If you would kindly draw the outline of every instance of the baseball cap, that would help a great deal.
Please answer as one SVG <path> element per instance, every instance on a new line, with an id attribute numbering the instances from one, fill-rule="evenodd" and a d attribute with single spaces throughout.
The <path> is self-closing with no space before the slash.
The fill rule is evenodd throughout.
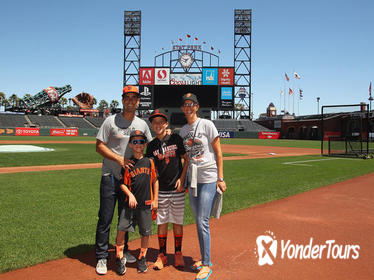
<path id="1" fill-rule="evenodd" d="M 147 139 L 147 138 L 145 134 L 140 130 L 133 130 L 132 132 L 131 130 L 130 136 L 130 140 L 134 137 L 139 136 L 143 137 L 146 141 Z"/>
<path id="2" fill-rule="evenodd" d="M 150 122 L 152 122 L 153 118 L 158 117 L 163 117 L 167 122 L 168 120 L 168 118 L 165 111 L 161 108 L 157 109 L 155 109 L 151 114 L 148 119 L 149 119 Z"/>
<path id="3" fill-rule="evenodd" d="M 123 92 L 122 97 L 123 97 L 128 93 L 136 93 L 139 97 L 139 91 L 137 87 L 136 86 L 129 85 L 127 86 L 126 86 L 123 88 Z"/>
<path id="4" fill-rule="evenodd" d="M 199 103 L 195 94 L 191 93 L 188 93 L 186 94 L 182 97 L 183 103 L 188 100 L 190 100 L 197 104 L 199 104 Z"/>

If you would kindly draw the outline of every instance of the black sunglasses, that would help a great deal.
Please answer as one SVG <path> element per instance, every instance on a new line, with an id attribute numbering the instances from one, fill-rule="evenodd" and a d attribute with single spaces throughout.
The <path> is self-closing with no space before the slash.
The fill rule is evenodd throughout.
<path id="1" fill-rule="evenodd" d="M 133 139 L 135 140 L 131 140 L 131 142 L 133 145 L 137 145 L 138 144 L 142 145 L 146 143 L 145 139 Z"/>

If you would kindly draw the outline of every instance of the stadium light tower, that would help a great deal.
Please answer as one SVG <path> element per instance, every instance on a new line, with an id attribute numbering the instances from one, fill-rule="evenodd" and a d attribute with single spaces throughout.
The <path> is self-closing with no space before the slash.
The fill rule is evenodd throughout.
<path id="1" fill-rule="evenodd" d="M 251 87 L 251 25 L 252 9 L 235 9 L 234 14 L 234 82 L 235 88 L 234 104 L 242 104 L 246 110 L 240 110 L 238 116 L 246 115 L 250 118 L 252 118 Z M 243 92 L 246 92 L 245 96 L 243 96 Z"/>
<path id="2" fill-rule="evenodd" d="M 141 44 L 141 11 L 125 11 L 124 14 L 124 73 L 123 86 L 128 85 L 139 85 L 139 80 L 140 56 Z"/>

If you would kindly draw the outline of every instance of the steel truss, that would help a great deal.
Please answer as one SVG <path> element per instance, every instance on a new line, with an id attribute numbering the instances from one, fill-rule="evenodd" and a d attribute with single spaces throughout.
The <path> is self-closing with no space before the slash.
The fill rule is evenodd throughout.
<path id="1" fill-rule="evenodd" d="M 252 103 L 251 80 L 251 31 L 252 9 L 235 9 L 234 14 L 234 68 L 235 66 L 234 75 L 235 93 L 234 100 L 234 104 L 237 104 L 237 108 L 235 108 L 234 114 L 234 118 L 245 117 L 253 118 Z"/>
<path id="2" fill-rule="evenodd" d="M 123 86 L 128 85 L 139 85 L 139 74 L 141 51 L 141 11 L 125 11 L 124 14 L 124 73 Z"/>

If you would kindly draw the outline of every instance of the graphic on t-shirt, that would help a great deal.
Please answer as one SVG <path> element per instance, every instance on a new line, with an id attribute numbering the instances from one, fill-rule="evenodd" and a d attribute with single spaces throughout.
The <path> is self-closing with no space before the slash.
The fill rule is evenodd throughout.
<path id="1" fill-rule="evenodd" d="M 160 149 L 153 151 L 153 156 L 157 157 L 160 160 L 164 160 L 165 158 L 165 163 L 168 164 L 169 164 L 170 158 L 176 156 L 177 145 L 176 144 L 170 145 L 169 146 L 165 143 L 163 143 Z"/>
<path id="2" fill-rule="evenodd" d="M 198 139 L 196 139 L 197 137 L 193 140 L 192 138 L 187 138 L 189 135 L 189 133 L 185 139 L 184 137 L 184 146 L 186 150 L 186 151 L 190 158 L 196 161 L 202 161 L 202 159 L 204 155 L 204 147 L 202 141 Z"/>

